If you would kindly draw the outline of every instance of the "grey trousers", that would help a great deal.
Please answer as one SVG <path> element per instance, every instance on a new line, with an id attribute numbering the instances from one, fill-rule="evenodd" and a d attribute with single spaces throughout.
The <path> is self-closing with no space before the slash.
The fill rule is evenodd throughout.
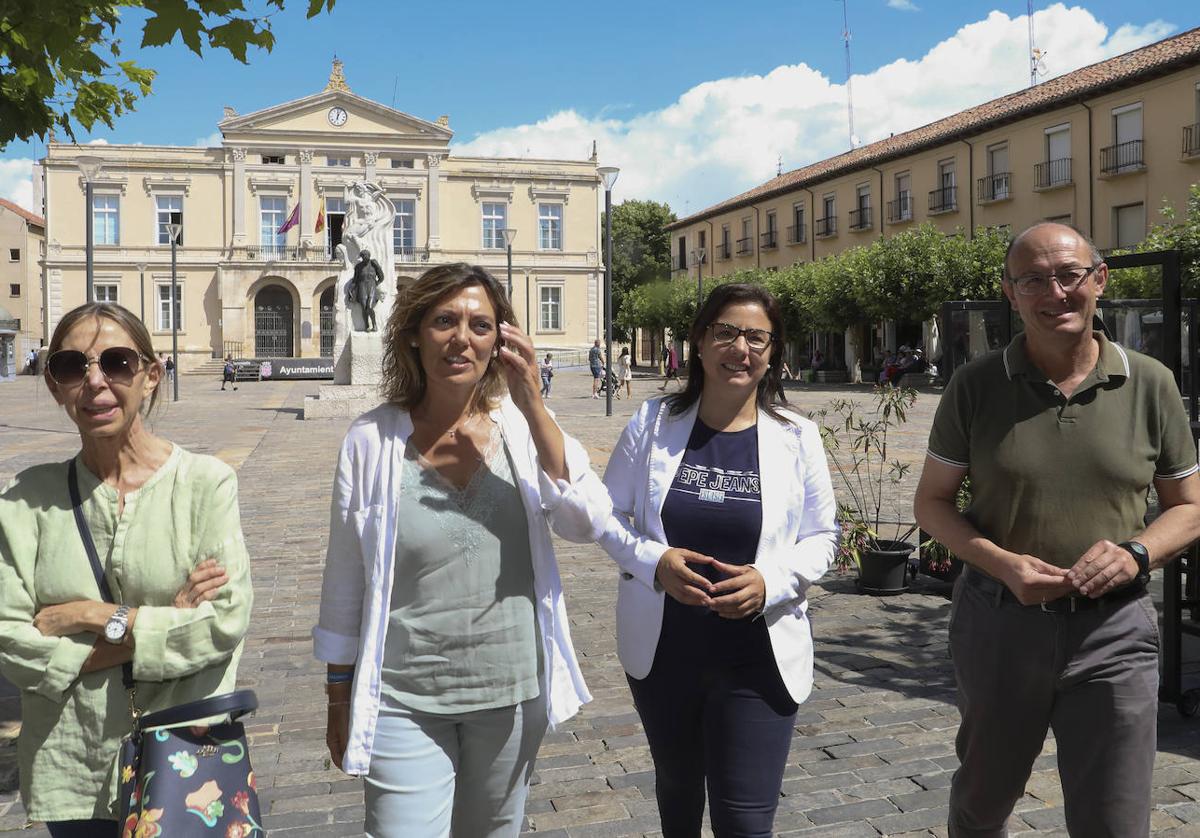
<path id="1" fill-rule="evenodd" d="M 1073 613 L 1051 613 L 966 584 L 965 575 L 956 583 L 949 632 L 962 719 L 956 742 L 960 766 L 952 780 L 948 825 L 950 838 L 1004 838 L 1007 819 L 1022 794 L 1049 727 L 1054 730 L 1068 833 L 1079 838 L 1138 838 L 1149 835 L 1152 773 L 1156 749 L 1159 634 L 1154 606 L 1148 593 L 1119 603 Z"/>

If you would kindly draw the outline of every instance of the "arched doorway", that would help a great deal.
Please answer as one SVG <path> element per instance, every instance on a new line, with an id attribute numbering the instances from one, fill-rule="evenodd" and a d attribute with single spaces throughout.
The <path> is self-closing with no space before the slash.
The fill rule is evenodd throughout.
<path id="1" fill-rule="evenodd" d="M 254 299 L 255 331 L 255 358 L 285 358 L 294 356 L 294 302 L 288 290 L 278 285 L 269 285 L 259 290 Z"/>
<path id="2" fill-rule="evenodd" d="M 319 301 L 319 323 L 320 357 L 326 358 L 333 357 L 334 349 L 335 315 L 335 286 L 330 285 L 321 295 Z"/>

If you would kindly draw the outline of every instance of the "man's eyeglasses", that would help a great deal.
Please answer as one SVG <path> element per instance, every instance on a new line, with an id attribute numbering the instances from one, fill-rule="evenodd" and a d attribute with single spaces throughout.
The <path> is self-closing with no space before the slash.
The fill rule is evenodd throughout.
<path id="1" fill-rule="evenodd" d="M 1086 268 L 1081 267 L 1058 270 L 1048 275 L 1037 275 L 1033 274 L 1014 278 L 1011 281 L 1017 293 L 1026 296 L 1037 296 L 1048 290 L 1050 281 L 1055 280 L 1064 292 L 1071 292 L 1081 285 L 1099 266 L 1098 264 Z"/>
<path id="2" fill-rule="evenodd" d="M 76 350 L 59 350 L 50 355 L 47 361 L 47 371 L 54 381 L 61 386 L 70 387 L 79 386 L 86 378 L 91 364 L 97 364 L 101 372 L 109 382 L 128 386 L 140 370 L 144 358 L 136 350 L 126 347 L 111 347 L 102 351 L 96 359 L 89 359 L 83 352 Z"/>
<path id="3" fill-rule="evenodd" d="M 731 324 L 717 322 L 710 324 L 708 328 L 712 333 L 714 343 L 718 345 L 732 344 L 740 337 L 744 337 L 749 348 L 755 351 L 762 351 L 770 345 L 773 339 L 773 333 L 760 329 L 741 329 Z"/>

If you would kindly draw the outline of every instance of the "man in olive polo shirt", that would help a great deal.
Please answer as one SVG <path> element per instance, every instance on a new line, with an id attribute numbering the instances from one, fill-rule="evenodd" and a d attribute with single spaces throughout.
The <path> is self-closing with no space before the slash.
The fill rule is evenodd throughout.
<path id="1" fill-rule="evenodd" d="M 951 785 L 949 827 L 951 837 L 1004 836 L 1006 821 L 1024 789 L 1049 727 L 1055 732 L 1068 831 L 1081 838 L 1136 838 L 1149 834 L 1151 777 L 1156 747 L 1158 647 L 1157 617 L 1145 586 L 1150 570 L 1165 564 L 1200 535 L 1200 489 L 1194 445 L 1180 395 L 1169 371 L 1159 362 L 1118 345 L 1093 328 L 1093 318 L 1108 272 L 1093 244 L 1069 226 L 1043 222 L 1018 235 L 1006 256 L 1003 289 L 1026 327 L 1003 351 L 971 362 L 955 373 L 939 404 L 913 509 L 921 527 L 968 563 L 955 591 L 949 634 L 962 718 L 956 744 L 960 765 Z M 956 510 L 955 491 L 968 475 L 973 500 L 965 514 Z M 1149 527 L 1143 525 L 1151 484 L 1164 511 Z"/>

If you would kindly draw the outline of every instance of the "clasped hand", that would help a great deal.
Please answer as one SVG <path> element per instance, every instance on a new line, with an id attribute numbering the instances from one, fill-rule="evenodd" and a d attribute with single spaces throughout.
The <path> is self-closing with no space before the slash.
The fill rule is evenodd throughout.
<path id="1" fill-rule="evenodd" d="M 1132 581 L 1138 574 L 1137 565 L 1130 553 L 1111 541 L 1101 540 L 1088 549 L 1071 568 L 1057 567 L 1030 555 L 1020 555 L 1009 565 L 1003 581 L 1023 605 L 1034 605 L 1051 601 L 1074 593 L 1096 599 Z"/>
<path id="2" fill-rule="evenodd" d="M 670 596 L 683 604 L 708 607 L 725 619 L 740 619 L 760 613 L 765 603 L 765 583 L 761 574 L 753 565 L 730 565 L 696 552 L 682 548 L 670 548 L 661 556 L 656 571 L 656 580 Z M 691 569 L 688 563 L 709 565 L 727 578 L 715 583 Z"/>

